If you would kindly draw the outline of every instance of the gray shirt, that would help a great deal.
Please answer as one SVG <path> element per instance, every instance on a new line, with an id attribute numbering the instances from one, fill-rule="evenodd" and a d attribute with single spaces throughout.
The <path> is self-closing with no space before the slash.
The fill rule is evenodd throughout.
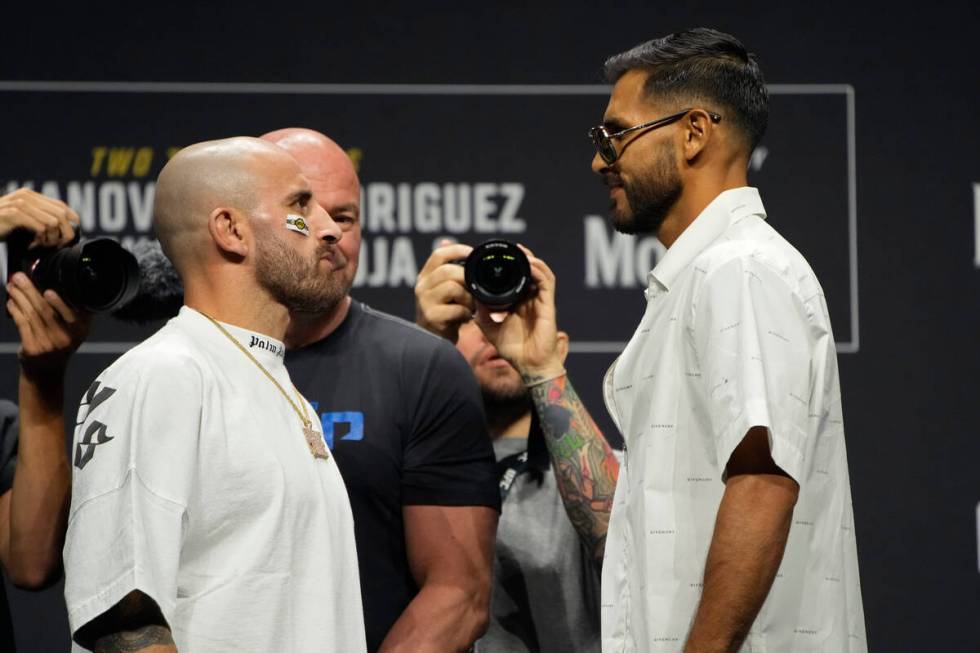
<path id="1" fill-rule="evenodd" d="M 490 625 L 486 635 L 475 644 L 476 653 L 508 653 L 539 652 L 543 653 L 596 652 L 600 650 L 599 627 L 599 568 L 593 562 L 568 518 L 560 497 L 554 473 L 545 456 L 543 464 L 532 455 L 528 470 L 517 477 L 505 499 L 498 527 L 494 567 Z M 529 448 L 526 438 L 500 438 L 493 443 L 497 461 Z"/>

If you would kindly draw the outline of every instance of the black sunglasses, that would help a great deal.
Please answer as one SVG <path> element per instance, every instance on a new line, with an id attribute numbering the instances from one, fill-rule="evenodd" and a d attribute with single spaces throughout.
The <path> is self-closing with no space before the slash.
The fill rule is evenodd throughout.
<path id="1" fill-rule="evenodd" d="M 604 124 L 589 129 L 589 135 L 602 159 L 608 164 L 614 163 L 619 157 L 613 141 L 631 132 L 643 129 L 652 130 L 676 122 L 694 109 L 687 108 L 676 113 L 645 123 L 624 129 L 614 133 L 610 133 Z M 707 112 L 713 122 L 717 123 L 721 121 L 722 117 L 716 113 Z"/>

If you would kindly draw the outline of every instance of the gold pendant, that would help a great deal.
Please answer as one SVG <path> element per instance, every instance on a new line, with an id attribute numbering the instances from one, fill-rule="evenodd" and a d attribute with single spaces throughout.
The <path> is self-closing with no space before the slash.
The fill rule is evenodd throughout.
<path id="1" fill-rule="evenodd" d="M 303 427 L 304 436 L 312 455 L 316 458 L 328 459 L 330 455 L 320 432 L 312 428 L 312 426 L 308 424 Z"/>

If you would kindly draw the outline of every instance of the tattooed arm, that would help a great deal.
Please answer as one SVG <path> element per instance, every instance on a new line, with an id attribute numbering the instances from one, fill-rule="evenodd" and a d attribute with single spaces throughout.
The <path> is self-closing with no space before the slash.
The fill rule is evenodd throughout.
<path id="1" fill-rule="evenodd" d="M 533 374 L 524 376 L 525 384 L 532 384 L 530 391 L 555 472 L 561 496 L 570 520 L 597 562 L 601 564 L 618 473 L 618 463 L 611 448 L 579 398 L 566 375 L 555 378 Z"/>
<path id="2" fill-rule="evenodd" d="M 178 653 L 169 628 L 156 602 L 150 597 L 138 590 L 134 590 L 128 594 L 112 608 L 78 630 L 75 639 L 82 646 L 99 653 Z"/>
<path id="3" fill-rule="evenodd" d="M 565 507 L 571 521 L 597 561 L 601 563 L 619 467 L 613 452 L 567 378 L 563 365 L 567 353 L 566 338 L 557 331 L 555 304 L 555 276 L 548 266 L 526 249 L 536 290 L 534 297 L 523 302 L 498 323 L 484 307 L 478 307 L 477 323 L 501 356 L 517 369 L 530 389 L 533 402 L 538 414 Z"/>

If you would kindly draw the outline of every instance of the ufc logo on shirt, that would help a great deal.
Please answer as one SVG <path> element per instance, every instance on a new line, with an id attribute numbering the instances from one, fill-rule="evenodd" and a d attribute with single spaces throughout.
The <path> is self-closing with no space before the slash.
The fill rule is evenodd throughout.
<path id="1" fill-rule="evenodd" d="M 327 446 L 332 450 L 336 439 L 347 441 L 359 441 L 364 439 L 364 414 L 359 411 L 347 411 L 345 412 L 329 412 L 321 413 L 321 426 Z M 318 402 L 311 402 L 315 410 L 318 409 Z"/>

